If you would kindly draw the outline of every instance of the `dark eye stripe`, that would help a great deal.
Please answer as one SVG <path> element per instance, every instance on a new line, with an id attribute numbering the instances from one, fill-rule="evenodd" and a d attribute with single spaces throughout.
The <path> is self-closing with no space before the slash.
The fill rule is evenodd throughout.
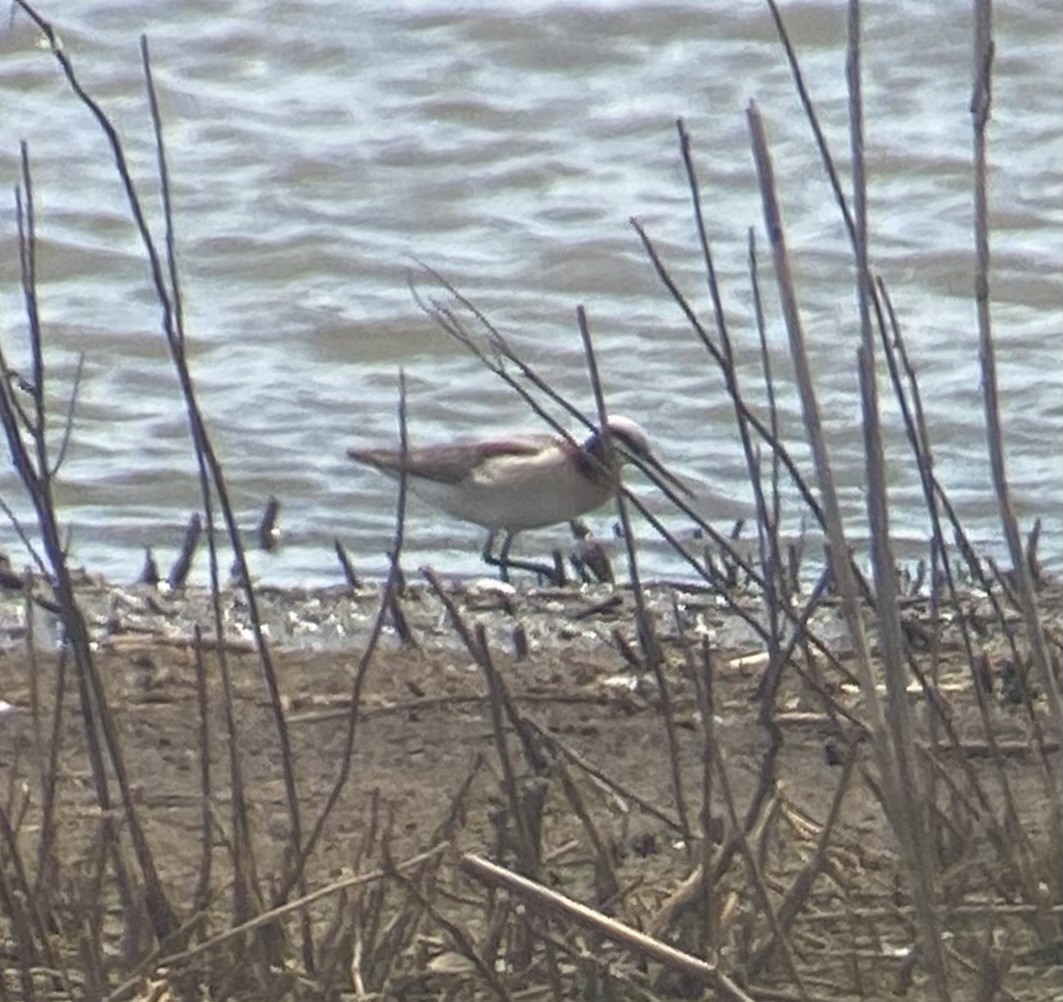
<path id="1" fill-rule="evenodd" d="M 613 443 L 631 453 L 641 456 L 648 456 L 649 451 L 644 443 L 632 437 L 625 431 L 611 428 L 610 433 Z"/>

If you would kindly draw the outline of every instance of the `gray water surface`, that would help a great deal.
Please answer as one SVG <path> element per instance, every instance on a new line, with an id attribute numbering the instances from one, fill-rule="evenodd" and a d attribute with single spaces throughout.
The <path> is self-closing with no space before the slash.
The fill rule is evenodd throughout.
<path id="1" fill-rule="evenodd" d="M 752 98 L 766 120 L 803 314 L 853 538 L 863 539 L 863 465 L 855 371 L 858 324 L 848 239 L 764 3 L 352 3 L 192 2 L 172 4 L 68 0 L 44 5 L 86 85 L 118 124 L 157 239 L 164 233 L 137 35 L 147 33 L 166 126 L 186 324 L 194 375 L 242 522 L 251 527 L 270 493 L 282 500 L 282 551 L 255 555 L 255 572 L 273 583 L 327 583 L 339 577 L 331 540 L 342 538 L 365 573 L 383 571 L 394 511 L 394 485 L 344 459 L 348 445 L 395 442 L 398 367 L 408 374 L 410 436 L 424 444 L 536 425 L 522 401 L 435 326 L 410 295 L 411 274 L 424 294 L 441 293 L 416 267 L 426 261 L 471 298 L 556 387 L 592 412 L 574 311 L 586 306 L 611 407 L 649 428 L 662 458 L 701 488 L 700 508 L 723 529 L 752 510 L 744 460 L 721 376 L 650 268 L 629 218 L 641 220 L 710 330 L 714 328 L 674 123 L 682 116 L 692 137 L 714 258 L 743 379 L 752 401 L 763 402 L 747 255 L 748 228 L 756 230 L 769 337 L 787 435 L 796 443 L 803 433 L 767 251 L 745 113 Z M 17 14 L 0 32 L 0 179 L 9 193 L 18 181 L 18 140 L 30 143 L 38 218 L 40 289 L 57 427 L 79 352 L 85 355 L 84 383 L 59 493 L 75 560 L 120 581 L 134 578 L 149 543 L 167 563 L 200 499 L 186 423 L 145 262 L 103 134 L 74 99 L 29 19 Z M 973 286 L 970 4 L 906 0 L 864 4 L 866 135 L 874 266 L 887 282 L 919 374 L 940 474 L 973 537 L 994 554 L 1002 551 L 986 456 Z M 1063 334 L 1063 134 L 1057 4 L 996 3 L 997 54 L 991 130 L 992 301 L 1011 480 L 1024 526 L 1042 516 L 1050 565 L 1063 565 L 1061 338 Z M 844 5 L 798 0 L 782 7 L 830 145 L 844 172 L 848 157 Z M 456 572 L 477 572 L 481 531 L 414 504 L 408 527 L 409 560 Z M 884 379 L 894 528 L 902 556 L 920 555 L 927 531 L 918 480 Z M 16 364 L 26 359 L 13 197 L 0 223 L 0 337 Z M 683 567 L 660 546 L 645 545 L 650 574 L 679 574 Z M 529 554 L 565 541 L 563 526 L 522 541 Z M 2 500 L 26 512 L 12 471 L 0 477 Z M 686 523 L 647 487 L 650 506 L 680 531 Z M 0 549 L 26 559 L 12 529 L 2 527 Z M 614 517 L 604 510 L 591 523 L 607 535 Z"/>

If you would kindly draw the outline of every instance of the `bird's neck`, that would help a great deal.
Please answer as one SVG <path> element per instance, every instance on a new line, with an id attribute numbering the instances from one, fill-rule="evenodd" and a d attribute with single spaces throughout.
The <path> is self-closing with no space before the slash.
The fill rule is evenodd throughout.
<path id="1" fill-rule="evenodd" d="M 601 432 L 596 431 L 581 445 L 579 460 L 581 473 L 589 479 L 600 482 L 604 482 L 610 480 L 609 467 L 615 473 L 619 465 L 617 454 L 615 448 L 610 448 L 611 456 L 607 462 L 605 442 Z"/>

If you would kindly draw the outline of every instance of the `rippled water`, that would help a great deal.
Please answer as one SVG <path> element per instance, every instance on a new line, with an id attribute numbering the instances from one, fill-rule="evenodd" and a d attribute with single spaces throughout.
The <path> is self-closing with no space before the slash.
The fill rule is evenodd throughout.
<path id="1" fill-rule="evenodd" d="M 612 407 L 643 422 L 672 466 L 704 485 L 704 509 L 724 527 L 751 508 L 745 468 L 720 376 L 651 270 L 628 219 L 640 219 L 711 329 L 711 314 L 674 127 L 681 115 L 692 135 L 715 261 L 746 387 L 761 401 L 747 257 L 749 227 L 765 247 L 745 110 L 755 98 L 767 124 L 806 324 L 840 484 L 859 539 L 863 476 L 854 370 L 858 330 L 847 241 L 766 7 L 763 3 L 404 4 L 193 2 L 173 4 L 71 0 L 47 6 L 84 81 L 119 125 L 158 237 L 157 182 L 136 40 L 147 33 L 165 117 L 186 318 L 197 385 L 243 522 L 251 526 L 270 492 L 281 498 L 285 544 L 279 555 L 255 557 L 262 578 L 282 583 L 335 581 L 334 536 L 346 541 L 363 571 L 381 571 L 393 516 L 393 484 L 343 458 L 348 445 L 395 440 L 397 369 L 407 370 L 411 436 L 421 443 L 533 424 L 522 402 L 430 322 L 407 286 L 419 259 L 440 270 L 497 323 L 558 388 L 591 410 L 574 309 L 586 305 Z M 39 223 L 41 292 L 58 418 L 79 351 L 85 354 L 85 379 L 60 495 L 76 559 L 121 581 L 136 576 L 145 544 L 168 561 L 198 500 L 193 454 L 146 267 L 102 133 L 69 92 L 25 16 L 0 30 L 0 177 L 9 192 L 17 181 L 17 140 L 30 143 Z M 999 534 L 986 463 L 973 296 L 969 5 L 956 0 L 865 3 L 865 110 L 875 265 L 888 283 L 922 381 L 940 473 L 975 538 L 999 551 Z M 997 3 L 997 55 L 992 128 L 993 306 L 1012 480 L 1021 519 L 1045 518 L 1047 555 L 1061 566 L 1063 150 L 1057 4 Z M 782 5 L 833 153 L 847 163 L 844 12 L 839 4 L 801 1 Z M 480 532 L 415 504 L 409 526 L 410 559 L 454 571 L 477 571 Z M 918 486 L 899 428 L 892 428 L 888 448 L 896 530 L 903 553 L 916 554 L 926 533 Z M 14 213 L 7 209 L 0 233 L 0 321 L 10 357 L 24 359 Z M 791 439 L 801 432 L 769 262 L 761 258 L 771 348 Z M 563 527 L 525 540 L 527 552 L 563 541 Z M 675 560 L 650 547 L 650 573 L 677 572 Z M 24 512 L 12 473 L 0 479 L 3 500 Z M 13 531 L 2 528 L 0 547 L 23 559 Z"/>

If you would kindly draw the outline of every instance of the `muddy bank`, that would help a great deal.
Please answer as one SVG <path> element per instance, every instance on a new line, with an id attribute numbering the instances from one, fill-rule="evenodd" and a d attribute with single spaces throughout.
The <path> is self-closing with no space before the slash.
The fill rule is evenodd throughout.
<path id="1" fill-rule="evenodd" d="M 459 874 L 454 860 L 466 851 L 518 866 L 519 832 L 499 743 L 502 736 L 521 801 L 534 823 L 541 881 L 688 950 L 704 952 L 695 881 L 703 860 L 713 860 L 713 932 L 721 962 L 757 997 L 776 997 L 792 982 L 736 833 L 746 831 L 775 910 L 793 907 L 787 939 L 809 984 L 830 983 L 816 998 L 882 997 L 910 977 L 912 997 L 921 997 L 923 971 L 910 965 L 911 913 L 898 847 L 877 795 L 859 691 L 846 677 L 848 658 L 837 610 L 827 602 L 810 621 L 827 654 L 807 645 L 784 672 L 770 718 L 757 697 L 767 664 L 765 644 L 734 606 L 760 623 L 765 613 L 755 600 L 661 585 L 647 590 L 663 656 L 660 675 L 639 669 L 632 594 L 623 588 L 535 589 L 453 581 L 446 591 L 467 626 L 482 625 L 512 710 L 501 733 L 493 722 L 489 681 L 453 627 L 442 601 L 423 584 L 410 584 L 388 622 L 372 660 L 365 653 L 382 590 L 261 591 L 304 833 L 336 798 L 304 874 L 308 892 L 348 874 L 384 868 L 446 843 L 419 878 L 420 898 L 396 876 L 379 895 L 336 892 L 309 906 L 314 967 L 307 967 L 298 912 L 283 920 L 271 964 L 257 968 L 254 938 L 227 941 L 187 959 L 176 945 L 155 955 L 161 971 L 183 971 L 199 984 L 249 997 L 333 997 L 359 983 L 386 998 L 436 998 L 461 985 L 471 998 L 484 987 L 454 928 L 480 951 L 494 950 L 513 987 L 550 984 L 549 961 L 524 920 Z M 222 597 L 230 697 L 213 642 L 194 643 L 195 626 L 211 636 L 210 594 L 114 588 L 86 580 L 80 594 L 139 818 L 176 914 L 204 907 L 201 941 L 233 924 L 234 841 L 240 815 L 231 770 L 238 763 L 259 910 L 266 907 L 290 857 L 293 828 L 276 717 L 249 634 L 246 598 L 229 592 Z M 1059 968 L 1045 948 L 1052 900 L 1039 924 L 1015 905 L 1035 908 L 1008 876 L 1007 853 L 1051 860 L 1044 766 L 1059 768 L 1058 742 L 1038 731 L 1037 695 L 1032 717 L 1015 699 L 1010 639 L 974 597 L 960 615 L 987 653 L 983 692 L 976 691 L 955 620 L 933 620 L 924 601 L 908 602 L 905 613 L 919 666 L 936 677 L 934 714 L 916 686 L 918 742 L 955 790 L 937 789 L 956 868 L 942 870 L 946 929 L 969 959 L 988 931 L 1007 941 L 1014 997 L 1043 998 Z M 9 597 L 3 606 L 0 696 L 15 708 L 0 718 L 0 776 L 21 857 L 32 874 L 40 859 L 51 858 L 49 900 L 57 918 L 56 949 L 74 972 L 87 888 L 102 889 L 105 951 L 97 973 L 113 988 L 152 952 L 142 905 L 120 888 L 100 844 L 104 820 L 93 784 L 76 690 L 69 668 L 56 717 L 60 662 L 52 614 Z M 683 985 L 612 947 L 602 947 L 618 998 L 683 996 Z M 968 824 L 949 798 L 983 790 L 992 817 L 1016 807 L 1020 849 Z M 414 922 L 407 934 L 385 942 L 365 924 L 373 922 Z M 711 654 L 711 721 L 705 712 L 703 643 Z M 577 929 L 550 933 L 566 949 L 587 950 Z M 53 818 L 48 853 L 39 855 L 46 809 Z M 957 983 L 975 986 L 979 977 L 959 964 Z M 351 684 L 366 663 L 355 716 Z M 120 823 L 115 837 L 130 860 L 128 833 Z M 1043 594 L 1059 622 L 1059 594 Z"/>

